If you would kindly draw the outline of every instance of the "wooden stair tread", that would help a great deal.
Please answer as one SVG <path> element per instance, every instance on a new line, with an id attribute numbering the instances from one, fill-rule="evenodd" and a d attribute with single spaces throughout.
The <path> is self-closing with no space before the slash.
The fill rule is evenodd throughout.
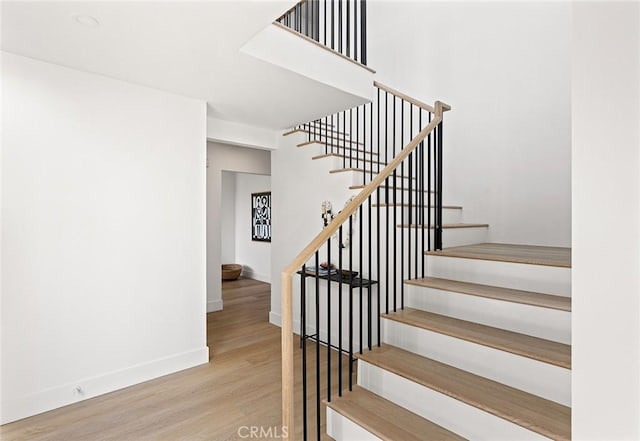
<path id="1" fill-rule="evenodd" d="M 511 244 L 487 243 L 455 247 L 448 248 L 438 251 L 432 251 L 425 253 L 431 255 L 486 260 L 562 267 L 571 268 L 571 248 Z"/>
<path id="2" fill-rule="evenodd" d="M 571 370 L 571 346 L 564 344 L 531 336 L 454 318 L 421 310 L 405 307 L 405 309 L 387 314 L 382 314 L 382 317 L 417 327 L 474 343 L 511 353 Z"/>
<path id="3" fill-rule="evenodd" d="M 434 390 L 550 438 L 560 440 L 571 440 L 571 412 L 570 408 L 525 392 L 413 353 L 385 344 L 366 353 L 357 355 L 359 359 L 389 371 Z"/>
<path id="4" fill-rule="evenodd" d="M 444 441 L 465 439 L 424 418 L 373 393 L 359 386 L 354 386 L 352 392 L 346 392 L 340 397 L 330 402 L 324 402 L 327 406 L 385 441 L 414 441 L 433 440 Z"/>
<path id="5" fill-rule="evenodd" d="M 470 228 L 486 228 L 490 226 L 488 224 L 476 223 L 455 223 L 451 224 L 443 224 L 442 227 L 444 229 L 449 229 Z M 396 227 L 403 228 L 422 228 L 423 225 L 419 224 L 410 224 L 412 225 L 404 224 L 400 224 Z M 434 226 L 424 225 L 425 228 L 434 228 Z"/>
<path id="6" fill-rule="evenodd" d="M 432 277 L 426 277 L 419 279 L 409 280 L 404 283 L 412 285 L 454 292 L 510 302 L 571 312 L 571 298 L 560 296 L 493 286 Z"/>

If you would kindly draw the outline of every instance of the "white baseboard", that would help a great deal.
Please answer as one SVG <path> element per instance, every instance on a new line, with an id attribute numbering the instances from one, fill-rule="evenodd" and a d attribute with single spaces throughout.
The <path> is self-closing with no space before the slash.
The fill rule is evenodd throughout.
<path id="1" fill-rule="evenodd" d="M 202 364 L 209 363 L 209 350 L 207 346 L 197 349 L 110 372 L 90 378 L 86 378 L 31 394 L 12 398 L 3 396 L 2 399 L 0 424 L 4 424 L 98 396 Z"/>
<path id="2" fill-rule="evenodd" d="M 208 301 L 207 304 L 207 313 L 212 312 L 219 311 L 223 310 L 223 303 L 222 298 L 218 300 Z"/>
<path id="3" fill-rule="evenodd" d="M 266 275 L 262 274 L 259 274 L 250 269 L 244 268 L 243 268 L 242 272 L 242 276 L 248 278 L 259 281 L 267 283 L 271 283 L 271 278 L 270 274 Z"/>
<path id="4" fill-rule="evenodd" d="M 269 322 L 274 325 L 280 327 L 281 327 L 281 315 L 278 313 L 271 311 L 269 313 Z M 294 323 L 294 328 L 295 326 L 295 321 Z M 299 328 L 299 323 L 298 325 L 298 330 Z"/>

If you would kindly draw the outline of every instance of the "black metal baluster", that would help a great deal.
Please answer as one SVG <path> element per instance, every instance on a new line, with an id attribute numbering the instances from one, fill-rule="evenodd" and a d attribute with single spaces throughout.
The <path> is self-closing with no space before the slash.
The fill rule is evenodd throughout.
<path id="1" fill-rule="evenodd" d="M 443 123 L 442 119 L 438 126 L 438 180 L 437 187 L 438 185 L 437 200 L 437 211 L 438 227 L 436 241 L 436 249 L 441 250 L 443 245 L 442 240 L 443 229 L 442 214 L 443 182 Z"/>
<path id="2" fill-rule="evenodd" d="M 343 268 L 342 255 L 343 233 L 343 228 L 342 224 L 339 228 L 338 239 L 338 274 L 340 278 L 338 297 L 338 395 L 342 396 L 343 383 L 342 380 L 342 355 L 343 350 L 342 345 L 342 334 L 343 314 L 343 310 L 342 306 L 343 302 Z"/>
<path id="3" fill-rule="evenodd" d="M 349 109 L 349 163 L 349 168 L 353 168 L 352 160 L 353 158 L 353 108 Z M 348 2 L 347 5 L 349 4 Z"/>
<path id="4" fill-rule="evenodd" d="M 331 0 L 331 48 L 335 50 L 335 0 Z"/>
<path id="5" fill-rule="evenodd" d="M 421 150 L 424 142 L 422 140 L 417 147 L 415 160 L 416 182 L 417 191 L 415 197 L 416 195 L 415 222 L 421 225 L 423 224 L 423 217 L 424 203 L 421 185 L 422 173 L 423 170 L 421 166 L 423 157 Z M 419 278 L 420 258 L 425 250 L 424 245 L 419 242 L 420 233 L 418 229 L 416 229 L 415 239 L 416 249 L 415 277 Z M 417 128 L 416 132 L 420 132 L 424 128 L 421 124 L 421 117 L 422 109 L 417 106 Z"/>
<path id="6" fill-rule="evenodd" d="M 404 276 L 405 272 L 404 263 L 404 245 L 405 241 L 404 238 L 405 228 L 401 228 L 400 231 L 400 308 L 404 310 Z M 400 128 L 401 140 L 399 148 L 401 151 L 404 147 L 404 133 L 405 129 L 404 122 L 404 99 L 401 99 L 400 103 L 401 107 L 401 121 Z M 405 226 L 404 217 L 404 208 L 405 192 L 401 191 L 400 209 L 401 225 Z M 400 167 L 401 183 L 408 182 L 407 185 L 409 192 L 411 191 L 410 183 L 405 177 L 404 165 L 405 161 L 401 161 Z M 405 230 L 410 232 L 411 226 Z"/>
<path id="7" fill-rule="evenodd" d="M 334 150 L 336 154 L 339 152 L 337 152 L 334 140 L 335 138 L 335 133 L 334 118 L 335 114 L 331 114 L 330 119 L 330 130 L 329 132 L 331 136 L 331 153 L 334 154 Z"/>
<path id="8" fill-rule="evenodd" d="M 321 140 L 322 138 L 322 132 L 324 129 L 324 135 L 325 151 L 325 155 L 329 153 L 330 144 L 329 143 L 329 137 L 328 128 L 326 125 L 326 116 L 324 119 L 325 123 L 324 127 L 322 124 L 322 120 L 318 123 L 322 125 L 320 126 Z"/>
<path id="9" fill-rule="evenodd" d="M 327 290 L 327 401 L 331 402 L 331 346 L 332 348 L 331 339 L 331 295 L 332 275 L 331 246 L 331 241 L 330 237 L 327 241 L 327 267 L 328 271 Z"/>
<path id="10" fill-rule="evenodd" d="M 398 234 L 397 213 L 396 209 L 397 205 L 397 167 L 393 173 L 393 252 L 393 311 L 397 312 L 397 240 Z M 394 94 L 393 101 L 393 121 L 392 125 L 393 135 L 393 140 L 392 144 L 393 148 L 393 157 L 397 156 L 396 155 L 396 106 L 397 108 L 396 99 L 397 98 Z M 401 190 L 401 192 L 405 190 Z"/>
<path id="11" fill-rule="evenodd" d="M 385 311 L 388 315 L 390 302 L 389 293 L 389 250 L 389 245 L 390 241 L 389 234 L 390 223 L 389 204 L 389 195 L 390 179 L 388 176 L 385 180 L 385 210 L 386 214 L 385 219 L 385 234 L 386 238 L 385 255 L 386 255 L 385 270 L 386 306 Z M 385 145 L 385 163 L 388 163 L 388 135 L 389 137 L 388 128 L 388 92 L 385 91 Z"/>
<path id="12" fill-rule="evenodd" d="M 316 41 L 320 42 L 320 18 L 321 20 L 320 11 L 320 0 L 315 0 L 316 17 L 315 24 L 315 32 L 316 30 L 315 39 Z"/>
<path id="13" fill-rule="evenodd" d="M 356 123 L 355 146 L 355 166 L 358 170 L 360 168 L 359 159 L 359 139 L 360 129 L 359 106 L 357 106 L 356 109 Z M 363 172 L 363 185 L 364 183 L 364 178 L 367 174 Z M 352 152 L 352 157 L 353 155 L 353 150 Z"/>
<path id="14" fill-rule="evenodd" d="M 380 94 L 380 90 L 378 87 L 377 92 L 377 147 L 377 152 L 376 159 L 378 162 L 377 172 L 379 173 L 380 171 L 382 159 L 380 155 L 380 103 L 381 99 Z"/>
<path id="15" fill-rule="evenodd" d="M 373 145 L 373 101 L 370 104 L 370 135 L 369 140 L 370 138 L 369 153 L 369 158 L 371 161 L 370 177 L 370 181 L 374 180 L 373 179 L 374 169 L 374 158 L 379 168 L 379 161 L 377 157 L 375 159 L 373 153 L 374 148 Z M 362 149 L 367 151 L 366 147 Z"/>
<path id="16" fill-rule="evenodd" d="M 338 0 L 338 52 L 342 53 L 343 43 L 343 11 L 342 0 Z"/>
<path id="17" fill-rule="evenodd" d="M 366 0 L 361 0 L 361 10 L 360 14 L 361 28 L 361 49 L 360 54 L 361 52 L 360 61 L 362 65 L 367 65 L 367 43 L 366 26 L 367 22 L 366 5 Z"/>
<path id="18" fill-rule="evenodd" d="M 343 137 L 343 143 L 342 147 L 343 151 L 343 168 L 346 168 L 346 111 L 342 111 L 343 117 L 343 125 L 342 129 Z"/>
<path id="19" fill-rule="evenodd" d="M 323 43 L 326 47 L 327 45 L 327 18 L 326 20 L 327 14 L 327 0 L 324 0 L 323 19 L 324 30 L 323 37 Z"/>
<path id="20" fill-rule="evenodd" d="M 364 271 L 363 270 L 363 210 L 362 203 L 359 207 L 359 216 L 358 220 L 359 224 L 359 263 L 358 261 L 360 275 L 359 292 L 359 351 L 362 355 L 363 347 L 363 305 L 362 301 L 363 297 L 363 291 L 362 280 Z"/>
<path id="21" fill-rule="evenodd" d="M 376 248 L 377 255 L 376 264 L 376 272 L 378 283 L 376 288 L 377 294 L 377 338 L 378 346 L 381 346 L 381 326 L 380 328 L 381 298 L 380 292 L 381 286 L 381 273 L 380 269 L 381 265 L 381 258 L 380 247 L 381 243 L 380 224 L 380 194 L 381 190 L 379 186 L 376 192 L 376 208 L 377 216 L 376 235 L 377 233 Z M 377 94 L 377 151 L 378 155 L 376 157 L 379 162 L 381 161 L 380 154 L 380 90 L 378 87 Z M 378 162 L 378 174 L 380 170 L 380 165 Z"/>
<path id="22" fill-rule="evenodd" d="M 432 161 L 431 146 L 431 132 L 428 136 L 427 151 L 427 192 L 428 206 L 432 207 L 431 176 L 431 165 Z M 428 227 L 427 244 L 427 250 L 430 251 L 432 250 L 431 245 L 431 230 L 432 226 L 431 217 L 431 208 L 427 212 L 427 223 Z M 428 116 L 429 124 L 431 121 L 431 114 L 429 111 Z"/>
<path id="23" fill-rule="evenodd" d="M 349 391 L 352 391 L 353 385 L 353 308 L 353 216 L 349 216 L 349 227 L 348 231 L 349 239 L 349 328 L 348 332 L 349 338 L 349 359 Z"/>
<path id="24" fill-rule="evenodd" d="M 353 9 L 354 7 L 353 16 L 353 36 L 354 42 L 353 46 L 354 50 L 354 55 L 353 59 L 358 62 L 358 31 L 357 26 L 358 22 L 357 15 L 358 17 L 357 10 L 357 0 L 353 0 Z"/>
<path id="25" fill-rule="evenodd" d="M 413 225 L 413 197 L 414 185 L 413 178 L 414 180 L 413 171 L 413 162 L 414 152 L 411 152 L 408 158 L 408 179 L 409 183 L 408 202 L 408 225 L 409 223 L 408 235 L 407 272 L 408 270 L 407 279 L 411 281 L 412 275 L 412 261 L 411 257 L 412 253 L 412 236 L 414 228 Z M 413 104 L 409 103 L 409 139 L 413 139 Z M 416 230 L 417 232 L 417 225 Z"/>
<path id="26" fill-rule="evenodd" d="M 351 1 L 347 1 L 346 6 L 346 56 L 350 58 L 350 40 L 351 36 L 350 27 L 350 7 Z"/>
<path id="27" fill-rule="evenodd" d="M 303 406 L 303 441 L 307 440 L 308 421 L 307 396 L 307 372 L 306 331 L 306 317 L 307 313 L 306 308 L 306 265 L 303 265 L 301 273 L 301 327 L 300 331 L 301 339 L 302 363 L 302 388 L 303 400 L 302 398 Z"/>
<path id="28" fill-rule="evenodd" d="M 372 303 L 371 305 L 372 297 L 372 282 L 373 278 L 372 271 L 372 231 L 371 225 L 372 207 L 371 194 L 368 198 L 368 269 L 368 279 L 369 279 L 367 291 L 367 328 L 368 336 L 367 341 L 369 350 L 372 350 Z"/>
<path id="29" fill-rule="evenodd" d="M 316 328 L 315 330 L 316 352 L 315 350 L 316 358 L 316 427 L 317 439 L 320 440 L 320 434 L 321 416 L 320 412 L 321 398 L 321 390 L 320 359 L 320 307 L 319 278 L 320 267 L 319 262 L 319 251 L 316 251 L 315 256 L 315 324 Z"/>

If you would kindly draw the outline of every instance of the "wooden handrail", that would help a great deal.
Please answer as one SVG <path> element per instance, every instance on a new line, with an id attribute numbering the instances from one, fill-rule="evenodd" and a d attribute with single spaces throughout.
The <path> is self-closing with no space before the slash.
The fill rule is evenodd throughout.
<path id="1" fill-rule="evenodd" d="M 419 107 L 432 113 L 437 113 L 434 107 L 413 98 L 390 87 L 376 81 L 374 81 L 374 86 L 382 90 L 390 93 L 402 99 Z M 435 103 L 439 103 L 443 106 L 443 110 L 446 111 L 452 108 L 448 105 L 439 101 Z"/>
<path id="2" fill-rule="evenodd" d="M 293 274 L 307 262 L 315 253 L 355 212 L 367 199 L 393 172 L 426 137 L 435 129 L 442 120 L 443 112 L 450 109 L 450 105 L 437 101 L 433 107 L 405 95 L 379 83 L 374 82 L 375 86 L 400 97 L 434 114 L 433 120 L 408 143 L 393 159 L 390 163 L 377 174 L 374 179 L 361 190 L 345 207 L 295 258 L 289 265 L 284 268 L 281 274 L 282 364 L 282 422 L 286 439 L 292 439 L 294 435 L 294 358 L 292 281 Z"/>

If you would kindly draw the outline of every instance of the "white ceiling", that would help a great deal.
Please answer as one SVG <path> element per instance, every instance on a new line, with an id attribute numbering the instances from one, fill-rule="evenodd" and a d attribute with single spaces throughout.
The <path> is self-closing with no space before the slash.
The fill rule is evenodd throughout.
<path id="1" fill-rule="evenodd" d="M 313 103 L 320 99 L 344 102 L 344 93 L 300 75 L 254 58 L 239 51 L 240 47 L 296 2 L 294 0 L 277 1 L 139 2 L 24 2 L 2 2 L 2 50 L 179 94 L 207 100 L 209 116 L 267 128 L 279 129 L 314 117 Z M 93 16 L 101 23 L 96 28 L 79 25 L 72 17 L 78 14 Z"/>

